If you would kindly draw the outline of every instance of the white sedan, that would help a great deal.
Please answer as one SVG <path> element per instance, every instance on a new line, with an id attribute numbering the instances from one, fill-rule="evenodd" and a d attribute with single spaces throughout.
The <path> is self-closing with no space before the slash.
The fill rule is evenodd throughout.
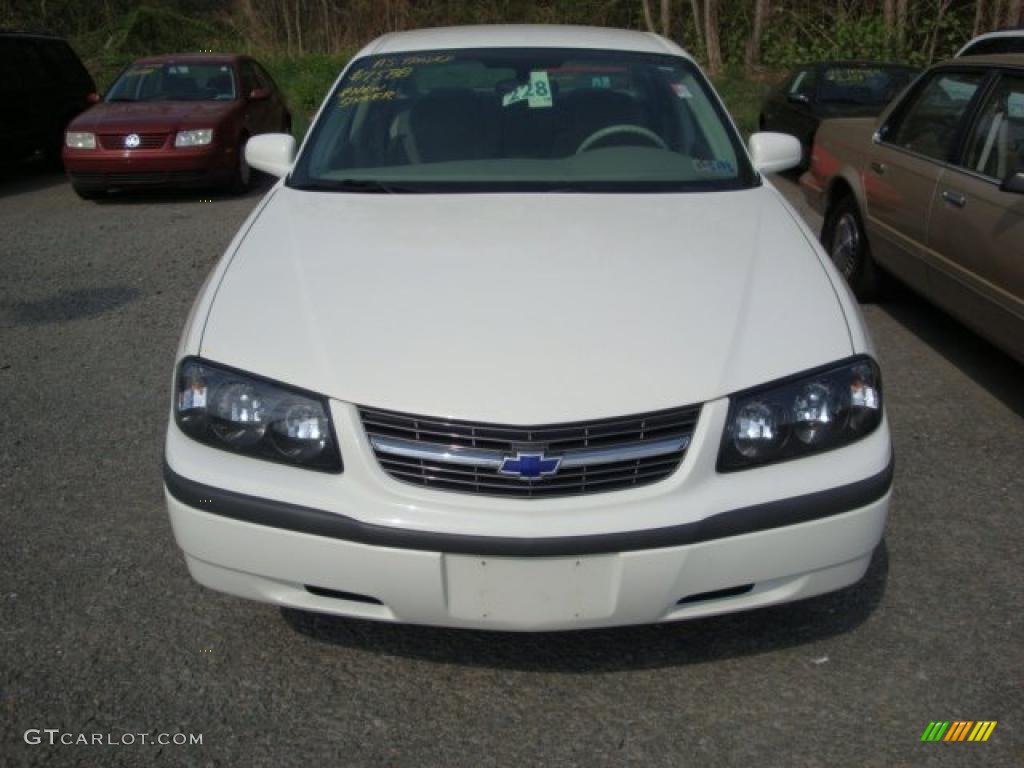
<path id="1" fill-rule="evenodd" d="M 839 589 L 861 579 L 884 532 L 892 479 L 892 453 L 877 362 L 858 307 L 813 235 L 762 174 L 798 164 L 801 147 L 791 137 L 757 133 L 746 148 L 706 78 L 683 50 L 656 35 L 597 28 L 497 26 L 423 30 L 385 36 L 365 47 L 340 74 L 300 150 L 285 134 L 253 137 L 246 148 L 250 165 L 281 177 L 239 232 L 199 293 L 179 345 L 165 455 L 166 500 L 175 535 L 193 577 L 203 585 L 239 596 L 311 611 L 388 621 L 503 630 L 555 630 L 672 621 L 781 603 Z"/>

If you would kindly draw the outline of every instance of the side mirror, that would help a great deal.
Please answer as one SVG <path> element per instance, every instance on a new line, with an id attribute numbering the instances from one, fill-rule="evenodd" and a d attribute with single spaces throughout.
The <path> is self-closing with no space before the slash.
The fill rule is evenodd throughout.
<path id="1" fill-rule="evenodd" d="M 801 163 L 803 154 L 802 147 L 798 139 L 787 134 L 767 132 L 760 132 L 750 136 L 748 144 L 749 152 L 756 170 L 762 173 L 774 173 L 798 167 Z"/>
<path id="2" fill-rule="evenodd" d="M 1024 194 L 1024 170 L 1018 170 L 1005 178 L 999 187 L 1001 191 L 1020 194 Z"/>
<path id="3" fill-rule="evenodd" d="M 86 101 L 90 104 L 96 104 L 101 101 L 101 97 L 99 93 L 95 92 L 90 92 L 86 97 Z"/>
<path id="4" fill-rule="evenodd" d="M 810 98 L 806 95 L 802 93 L 789 93 L 788 96 L 788 100 L 792 103 L 801 104 L 806 105 L 810 103 Z"/>
<path id="5" fill-rule="evenodd" d="M 254 88 L 249 94 L 248 99 L 252 101 L 268 100 L 270 96 L 270 90 L 266 88 Z"/>
<path id="6" fill-rule="evenodd" d="M 289 172 L 294 162 L 297 148 L 295 138 L 289 134 L 272 133 L 253 136 L 245 143 L 245 159 L 250 167 L 277 177 L 283 177 Z"/>

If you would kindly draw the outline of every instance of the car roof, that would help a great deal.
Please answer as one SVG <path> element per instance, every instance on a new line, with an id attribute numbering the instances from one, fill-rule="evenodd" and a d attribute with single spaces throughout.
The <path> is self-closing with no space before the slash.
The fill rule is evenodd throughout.
<path id="1" fill-rule="evenodd" d="M 246 57 L 236 54 L 190 53 L 181 53 L 177 54 L 167 54 L 143 57 L 134 61 L 135 64 L 159 64 L 183 62 L 224 64 L 239 62 Z"/>
<path id="2" fill-rule="evenodd" d="M 980 41 L 1008 37 L 1024 37 L 1024 27 L 1015 27 L 1011 28 L 1006 28 L 981 34 L 971 39 L 964 45 L 959 50 L 956 55 L 958 57 L 962 55 L 964 51 Z"/>
<path id="3" fill-rule="evenodd" d="M 887 68 L 906 69 L 915 70 L 919 68 L 907 63 L 872 60 L 851 59 L 849 60 L 828 60 L 811 63 L 803 67 L 814 66 L 823 68 L 828 67 L 864 67 Z"/>
<path id="4" fill-rule="evenodd" d="M 1024 53 L 1005 53 L 1003 54 L 990 54 L 974 56 L 952 58 L 936 64 L 935 66 L 947 66 L 988 68 L 995 67 L 1024 67 Z"/>
<path id="5" fill-rule="evenodd" d="M 687 56 L 685 52 L 674 43 L 653 33 L 612 28 L 564 25 L 486 25 L 443 27 L 396 32 L 377 38 L 360 51 L 359 56 L 431 50 L 486 48 L 569 48 L 599 49 Z"/>
<path id="6" fill-rule="evenodd" d="M 65 38 L 55 34 L 47 32 L 33 31 L 21 31 L 6 29 L 0 29 L 0 37 L 30 38 L 52 40 L 65 40 Z"/>

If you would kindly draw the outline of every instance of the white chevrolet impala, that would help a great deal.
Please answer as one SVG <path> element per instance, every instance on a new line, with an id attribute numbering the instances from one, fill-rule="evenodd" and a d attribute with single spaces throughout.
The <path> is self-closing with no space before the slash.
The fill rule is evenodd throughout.
<path id="1" fill-rule="evenodd" d="M 199 583 L 234 595 L 317 612 L 389 621 L 504 630 L 552 630 L 670 621 L 782 603 L 842 588 L 861 580 L 884 531 L 892 478 L 892 455 L 879 371 L 859 309 L 813 236 L 763 175 L 800 162 L 797 140 L 774 134 L 754 134 L 746 149 L 706 78 L 684 51 L 658 36 L 610 29 L 501 26 L 417 31 L 384 36 L 359 52 L 337 80 L 300 149 L 284 134 L 253 137 L 246 148 L 251 166 L 282 177 L 245 223 L 204 285 L 186 324 L 178 351 L 164 471 L 169 517 L 191 574 Z"/>

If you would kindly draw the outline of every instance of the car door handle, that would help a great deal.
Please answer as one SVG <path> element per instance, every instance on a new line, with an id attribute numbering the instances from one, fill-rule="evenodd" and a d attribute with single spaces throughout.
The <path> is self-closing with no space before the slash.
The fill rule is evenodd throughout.
<path id="1" fill-rule="evenodd" d="M 879 175 L 884 175 L 887 169 L 886 164 L 878 161 L 873 161 L 869 164 L 872 170 Z"/>
<path id="2" fill-rule="evenodd" d="M 964 194 L 948 190 L 944 190 L 942 194 L 943 199 L 948 203 L 958 208 L 963 208 L 966 204 L 967 200 Z"/>

